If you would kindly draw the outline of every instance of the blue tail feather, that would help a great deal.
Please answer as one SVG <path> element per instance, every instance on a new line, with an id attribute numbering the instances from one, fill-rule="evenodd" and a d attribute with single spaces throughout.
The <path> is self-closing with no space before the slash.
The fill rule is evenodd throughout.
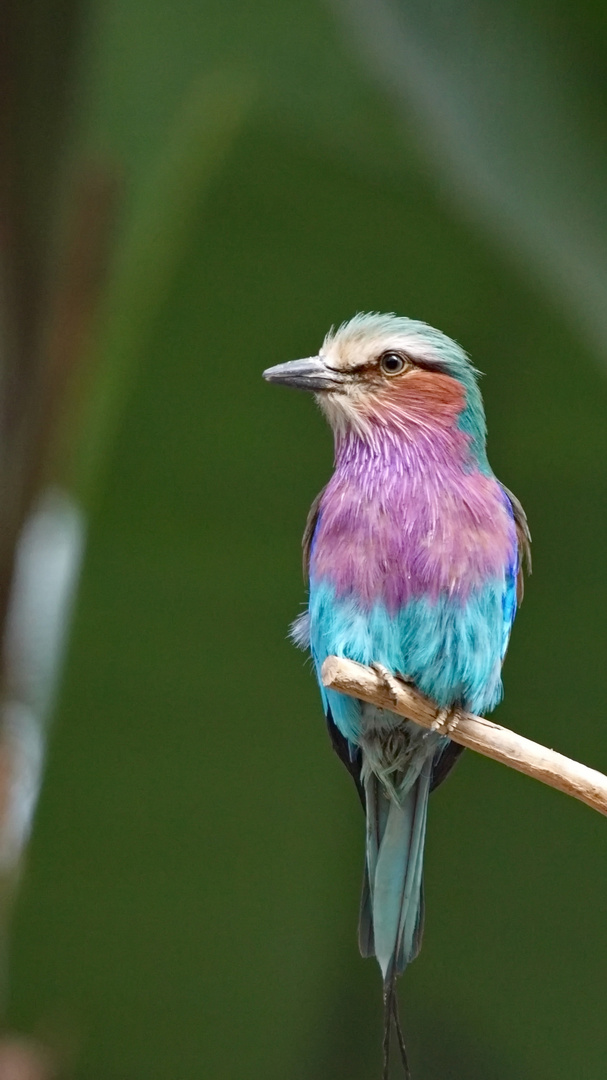
<path id="1" fill-rule="evenodd" d="M 367 819 L 366 877 L 363 887 L 359 928 L 359 943 L 363 955 L 376 955 L 385 980 L 391 973 L 400 974 L 415 957 L 420 948 L 423 925 L 423 899 L 422 874 L 428 798 L 431 784 L 431 761 L 429 761 L 411 787 L 399 801 L 388 795 L 376 776 L 370 773 L 365 780 Z"/>

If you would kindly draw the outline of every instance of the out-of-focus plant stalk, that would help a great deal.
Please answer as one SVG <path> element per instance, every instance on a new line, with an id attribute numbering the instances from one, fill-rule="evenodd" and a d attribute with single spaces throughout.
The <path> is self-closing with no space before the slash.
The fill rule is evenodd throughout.
<path id="1" fill-rule="evenodd" d="M 51 270 L 47 301 L 34 339 L 37 343 L 20 408 L 14 419 L 10 449 L 5 445 L 0 464 L 2 491 L 0 547 L 0 870 L 0 923 L 6 920 L 24 846 L 29 833 L 43 767 L 45 742 L 84 545 L 87 511 L 91 508 L 138 362 L 142 360 L 158 310 L 171 287 L 210 182 L 220 168 L 244 116 L 250 95 L 249 85 L 233 71 L 221 71 L 191 88 L 167 144 L 111 256 L 118 184 L 108 169 L 83 167 L 69 199 L 65 241 Z M 15 347 L 19 335 L 8 333 L 14 322 L 6 311 L 5 351 Z"/>

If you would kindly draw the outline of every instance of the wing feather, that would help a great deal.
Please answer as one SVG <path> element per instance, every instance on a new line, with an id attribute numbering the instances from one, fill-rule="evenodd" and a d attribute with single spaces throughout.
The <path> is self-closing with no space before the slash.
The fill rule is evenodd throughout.
<path id="1" fill-rule="evenodd" d="M 308 514 L 302 540 L 303 562 L 303 569 L 304 581 L 307 582 L 309 577 L 309 569 L 311 549 L 313 539 L 319 515 L 320 505 L 325 489 L 324 487 L 313 501 Z"/>
<path id="2" fill-rule="evenodd" d="M 524 592 L 524 573 L 531 574 L 532 570 L 531 543 L 531 536 L 526 515 L 521 503 L 518 499 L 503 483 L 502 487 L 511 505 L 514 518 L 518 548 L 517 600 L 518 606 L 522 603 Z"/>

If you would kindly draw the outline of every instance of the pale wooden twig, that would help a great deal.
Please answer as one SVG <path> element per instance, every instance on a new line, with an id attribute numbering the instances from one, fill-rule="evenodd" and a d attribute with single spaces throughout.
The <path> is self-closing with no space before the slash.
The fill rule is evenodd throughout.
<path id="1" fill-rule="evenodd" d="M 534 778 L 579 800 L 601 813 L 607 816 L 607 776 L 481 717 L 462 712 L 450 736 L 454 741 Z M 398 678 L 386 680 L 373 669 L 346 659 L 330 656 L 324 662 L 321 673 L 324 686 L 388 709 L 430 729 L 439 712 L 432 701 Z"/>

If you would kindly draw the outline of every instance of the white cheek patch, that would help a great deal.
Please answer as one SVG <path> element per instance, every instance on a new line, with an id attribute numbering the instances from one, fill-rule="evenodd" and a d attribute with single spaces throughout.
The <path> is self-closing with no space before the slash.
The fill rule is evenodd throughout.
<path id="1" fill-rule="evenodd" d="M 316 399 L 322 411 L 336 434 L 342 436 L 349 431 L 353 431 L 364 437 L 369 437 L 371 433 L 371 428 L 365 407 L 365 400 L 366 394 L 363 388 L 353 386 L 343 390 L 317 394 Z"/>

